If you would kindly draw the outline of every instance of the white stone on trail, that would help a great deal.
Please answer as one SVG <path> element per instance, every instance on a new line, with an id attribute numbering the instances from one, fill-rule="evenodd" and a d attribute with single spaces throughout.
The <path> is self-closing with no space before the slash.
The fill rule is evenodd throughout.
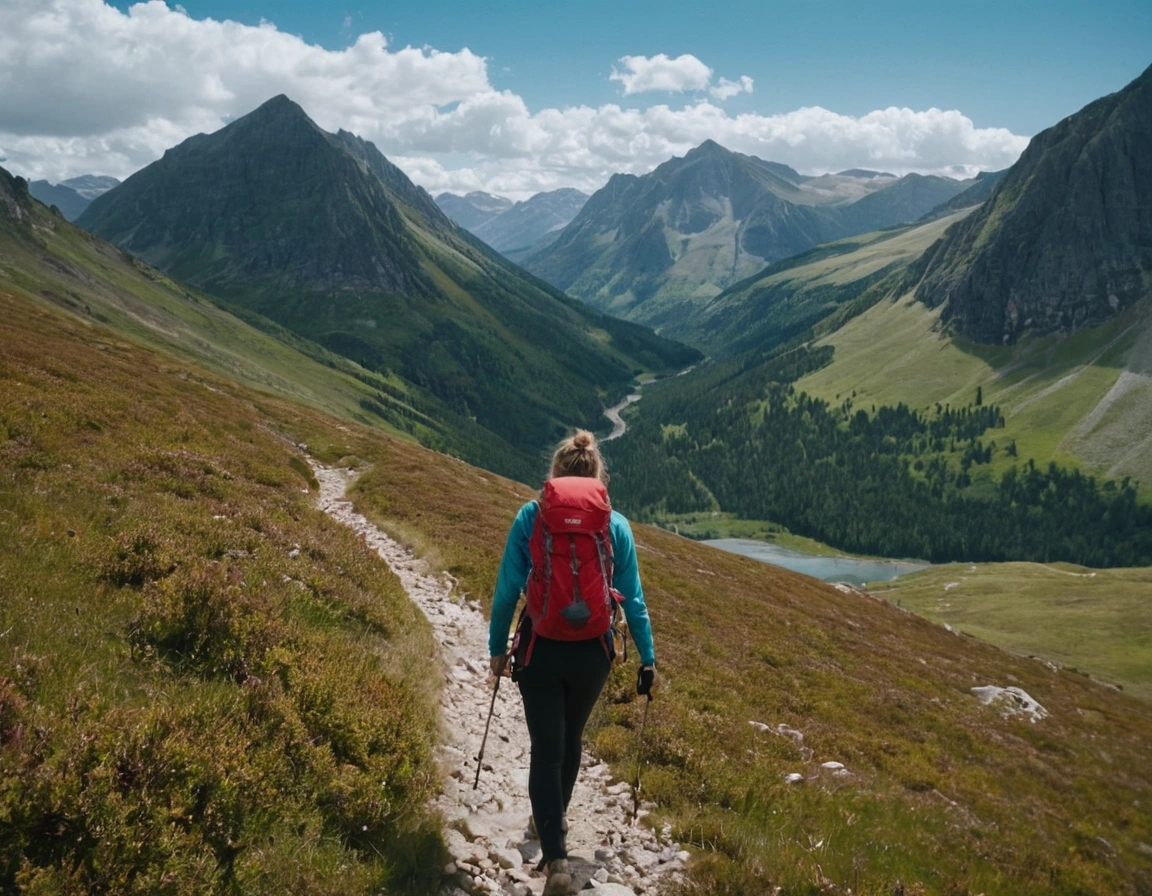
<path id="1" fill-rule="evenodd" d="M 1002 688 L 990 685 L 970 688 L 972 692 L 984 705 L 996 703 L 1002 706 L 1002 713 L 1005 717 L 1016 715 L 1027 715 L 1032 723 L 1046 718 L 1049 714 L 1047 710 L 1021 688 L 1015 687 Z"/>
<path id="2" fill-rule="evenodd" d="M 320 485 L 319 506 L 360 535 L 390 566 L 411 598 L 428 617 L 441 650 L 444 682 L 441 697 L 443 729 L 438 755 L 443 771 L 443 791 L 434 804 L 445 820 L 445 841 L 454 861 L 445 870 L 441 896 L 482 893 L 528 896 L 542 892 L 544 877 L 533 870 L 540 855 L 539 844 L 526 828 L 531 814 L 527 791 L 529 741 L 519 694 L 511 680 L 503 679 L 497 694 L 477 789 L 473 789 L 476 765 L 493 692 L 488 670 L 487 623 L 476 602 L 456 594 L 456 583 L 449 575 L 431 576 L 409 550 L 391 539 L 355 510 L 344 493 L 357 474 L 351 470 L 327 468 L 309 459 Z M 687 857 L 665 829 L 658 834 L 645 825 L 631 823 L 631 789 L 627 782 L 613 782 L 607 768 L 586 753 L 568 816 L 567 843 L 576 883 L 604 896 L 658 895 L 663 883 L 680 882 Z M 642 803 L 640 817 L 652 807 Z"/>

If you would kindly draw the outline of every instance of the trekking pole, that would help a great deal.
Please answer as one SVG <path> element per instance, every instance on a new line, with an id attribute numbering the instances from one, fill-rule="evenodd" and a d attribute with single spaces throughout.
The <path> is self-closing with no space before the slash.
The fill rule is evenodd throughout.
<path id="1" fill-rule="evenodd" d="M 640 773 L 644 742 L 644 737 L 649 711 L 652 701 L 652 694 L 648 691 L 640 730 L 635 769 L 632 786 L 633 808 L 630 821 L 634 823 L 638 816 L 640 800 Z"/>
<path id="2" fill-rule="evenodd" d="M 474 790 L 478 788 L 479 779 L 491 721 L 493 715 L 495 703 L 499 688 L 500 682 L 503 677 L 504 666 L 507 664 L 508 658 L 506 654 L 499 673 L 496 678 L 484 733 L 479 753 L 476 758 L 477 766 L 473 789 Z"/>

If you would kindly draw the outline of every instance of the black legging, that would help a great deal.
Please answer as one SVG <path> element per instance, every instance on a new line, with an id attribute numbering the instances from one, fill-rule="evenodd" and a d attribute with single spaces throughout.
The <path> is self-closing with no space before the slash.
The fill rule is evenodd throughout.
<path id="1" fill-rule="evenodd" d="M 530 663 L 523 671 L 518 683 L 523 700 L 531 744 L 529 796 L 545 862 L 567 856 L 561 824 L 572 794 L 580 765 L 583 729 L 610 672 L 610 663 L 601 639 L 567 642 L 538 637 L 534 645 Z"/>

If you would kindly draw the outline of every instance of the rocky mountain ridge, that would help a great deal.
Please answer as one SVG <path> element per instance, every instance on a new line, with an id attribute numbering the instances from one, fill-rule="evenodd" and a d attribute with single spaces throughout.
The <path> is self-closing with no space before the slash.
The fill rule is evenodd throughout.
<path id="1" fill-rule="evenodd" d="M 1147 296 L 1152 285 L 1152 140 L 1152 66 L 1123 90 L 1097 100 L 1035 137 L 977 212 L 954 227 L 914 266 L 910 278 L 919 300 L 931 307 L 943 306 L 942 321 L 964 337 L 986 343 L 1014 342 L 1026 334 L 1066 332 L 1100 324 Z"/>
<path id="2" fill-rule="evenodd" d="M 572 188 L 561 189 L 539 193 L 514 205 L 474 227 L 468 228 L 473 234 L 512 260 L 518 262 L 541 249 L 555 239 L 563 228 L 578 214 L 588 199 L 588 194 Z"/>
<path id="3" fill-rule="evenodd" d="M 435 202 L 454 222 L 470 231 L 492 219 L 511 208 L 515 203 L 509 199 L 482 191 L 472 191 L 462 196 L 448 192 L 442 192 L 435 197 Z"/>

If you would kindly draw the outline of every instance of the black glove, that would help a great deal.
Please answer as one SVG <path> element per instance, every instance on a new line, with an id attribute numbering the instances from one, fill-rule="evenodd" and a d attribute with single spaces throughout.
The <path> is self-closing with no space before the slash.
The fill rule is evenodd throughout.
<path id="1" fill-rule="evenodd" d="M 641 695 L 647 695 L 649 699 L 652 699 L 652 692 L 656 677 L 656 671 L 654 666 L 644 666 L 639 669 L 637 683 L 637 693 Z"/>

